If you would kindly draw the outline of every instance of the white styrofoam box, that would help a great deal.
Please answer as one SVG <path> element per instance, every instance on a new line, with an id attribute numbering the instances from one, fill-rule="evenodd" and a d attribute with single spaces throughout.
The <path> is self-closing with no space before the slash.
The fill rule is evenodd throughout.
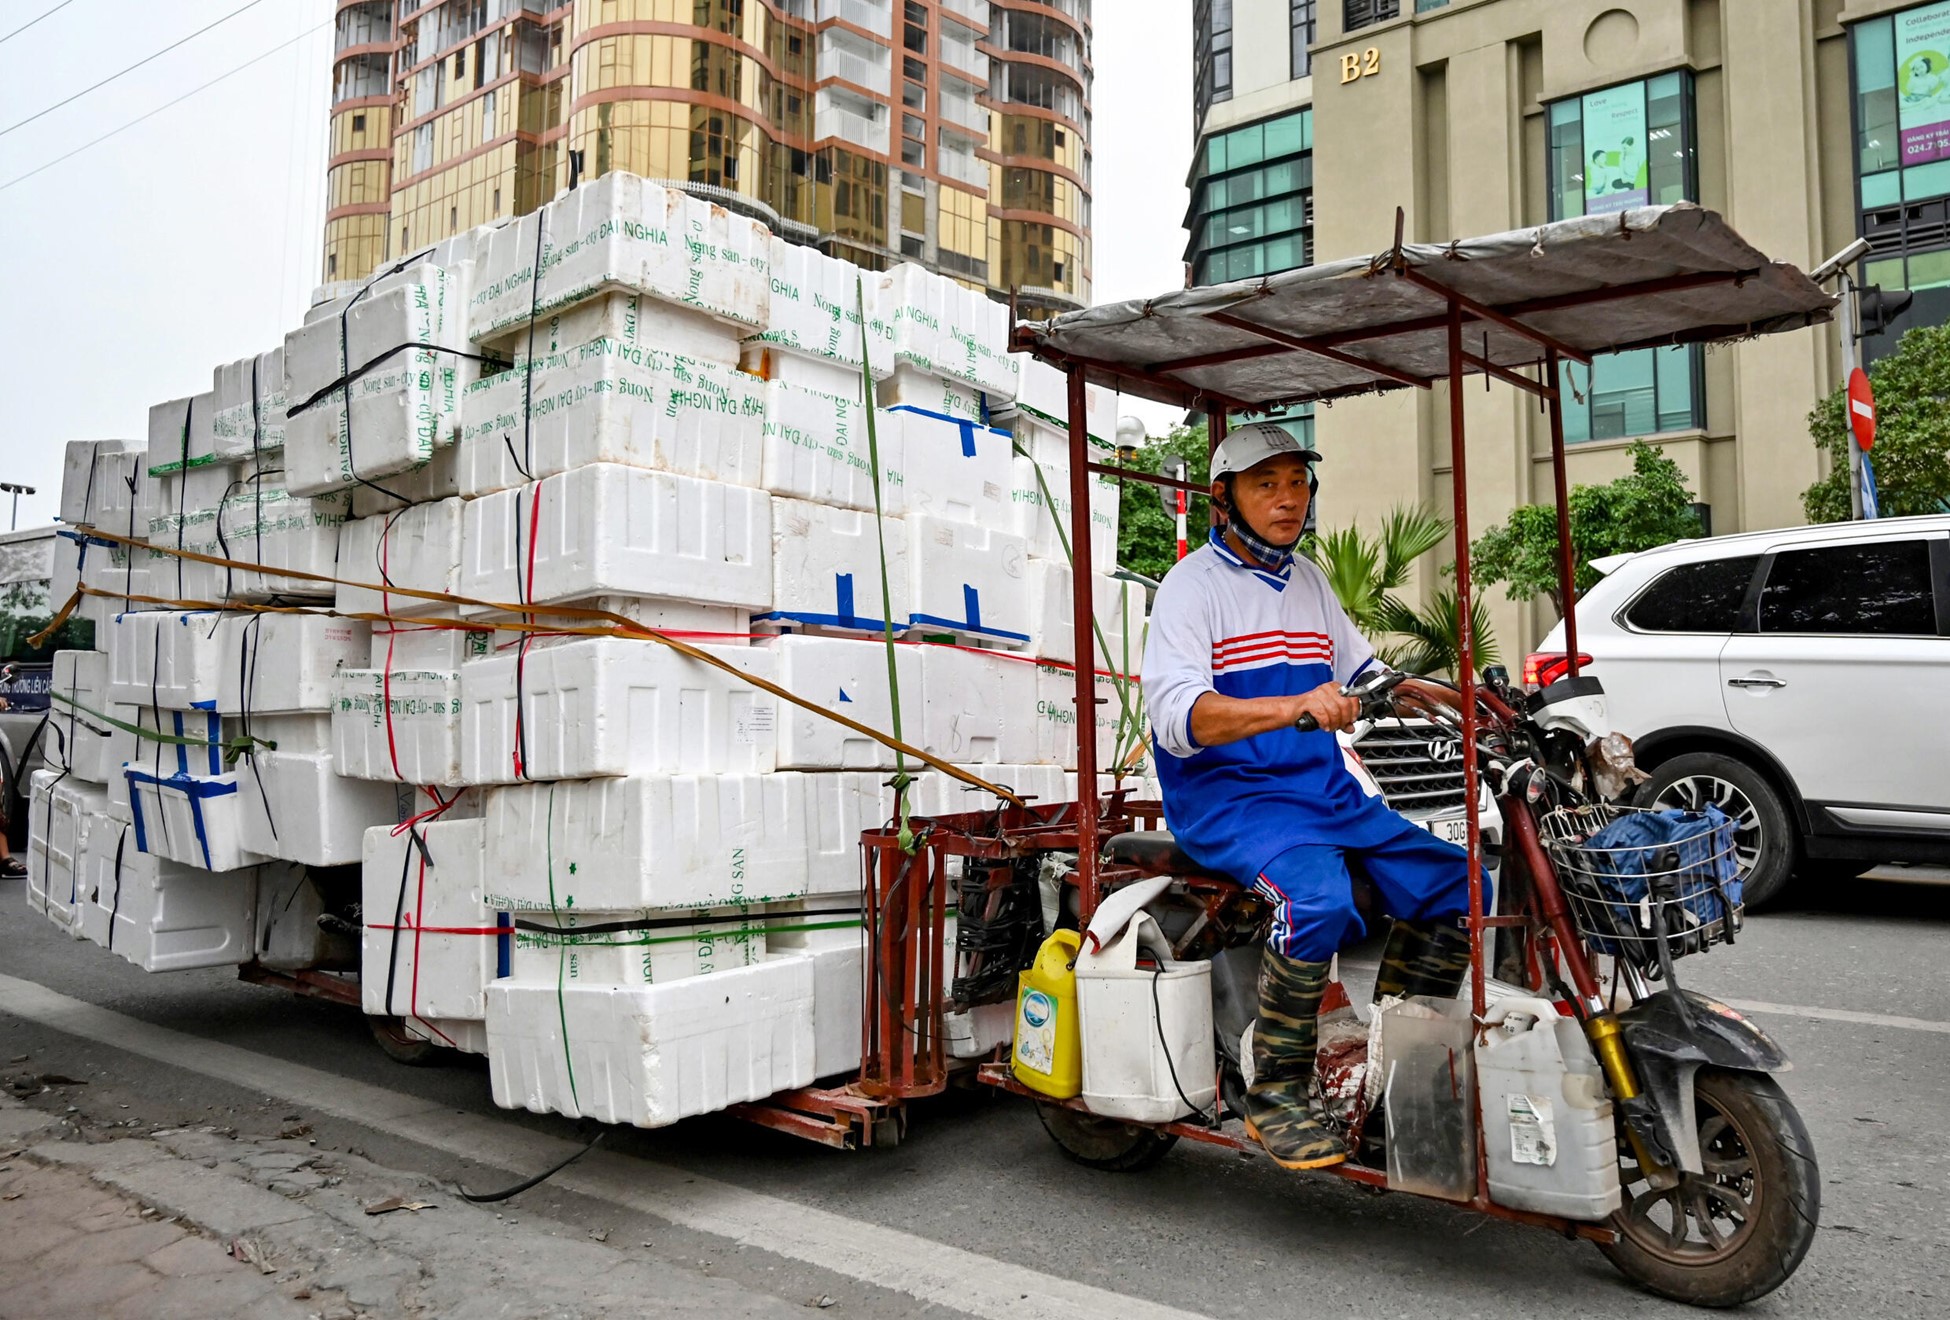
<path id="1" fill-rule="evenodd" d="M 207 553 L 272 569 L 330 578 L 336 574 L 340 532 L 349 515 L 351 500 L 345 492 L 310 498 L 293 495 L 272 481 L 253 481 L 225 496 L 217 519 L 221 536 L 200 548 Z M 233 600 L 261 600 L 276 596 L 288 599 L 331 599 L 334 585 L 273 572 L 212 568 L 210 572 L 220 579 L 222 594 Z"/>
<path id="2" fill-rule="evenodd" d="M 454 670 L 339 670 L 331 721 L 333 759 L 340 776 L 419 785 L 451 785 L 461 782 L 461 720 L 460 673 Z"/>
<path id="3" fill-rule="evenodd" d="M 1050 805 L 1074 800 L 1074 793 L 1061 766 L 1032 764 L 1028 765 L 971 765 L 957 767 L 986 782 L 1008 790 L 1034 805 Z M 985 790 L 945 774 L 932 774 L 910 810 L 912 815 L 951 814 L 994 810 L 1002 801 Z"/>
<path id="4" fill-rule="evenodd" d="M 885 376 L 893 369 L 893 331 L 878 308 L 879 286 L 878 276 L 844 260 L 773 235 L 770 242 L 771 294 L 768 324 L 745 341 L 748 348 L 845 368 L 858 380 L 865 350 L 877 375 Z M 756 372 L 774 380 L 770 372 Z"/>
<path id="5" fill-rule="evenodd" d="M 1077 762 L 1077 729 L 1075 695 L 1076 672 L 1068 668 L 1038 666 L 1038 696 L 1037 709 L 1038 763 L 1075 770 Z M 1097 701 L 1095 712 L 1097 765 L 1108 770 L 1120 744 L 1127 749 L 1145 736 L 1138 683 L 1133 679 L 1127 684 L 1125 697 L 1120 701 L 1118 681 L 1102 672 L 1094 677 Z M 1128 716 L 1124 702 L 1130 703 Z"/>
<path id="6" fill-rule="evenodd" d="M 1093 575 L 1093 611 L 1101 637 L 1092 636 L 1096 667 L 1134 675 L 1141 667 L 1146 625 L 1146 593 L 1142 584 L 1099 573 Z M 1031 559 L 1028 566 L 1029 599 L 1032 624 L 1030 640 L 1025 649 L 1040 659 L 1065 664 L 1077 662 L 1073 592 L 1074 575 L 1067 563 Z"/>
<path id="7" fill-rule="evenodd" d="M 508 371 L 471 384 L 466 393 L 461 448 L 462 491 L 472 498 L 594 463 L 616 463 L 744 486 L 760 484 L 760 433 L 767 416 L 762 383 L 729 366 L 613 339 L 601 339 L 533 360 Z"/>
<path id="8" fill-rule="evenodd" d="M 763 486 L 776 495 L 840 507 L 872 511 L 876 505 L 870 451 L 877 445 L 880 459 L 882 508 L 893 515 L 901 512 L 902 465 L 900 455 L 902 428 L 898 425 L 877 425 L 872 446 L 867 430 L 867 412 L 857 400 L 773 380 L 765 385 L 765 417 L 763 431 Z"/>
<path id="9" fill-rule="evenodd" d="M 119 510 L 126 512 L 130 497 L 125 478 L 138 467 L 138 460 L 123 456 L 138 452 L 146 458 L 146 449 L 135 441 L 122 439 L 70 441 L 65 445 L 62 483 L 58 518 L 71 526 L 104 525 L 118 531 L 122 528 L 103 522 L 104 514 Z"/>
<path id="10" fill-rule="evenodd" d="M 240 793 L 249 769 L 214 775 L 175 774 L 162 776 L 132 767 L 126 770 L 137 850 L 209 871 L 235 870 L 268 860 L 264 855 L 253 852 L 244 845 L 244 806 Z"/>
<path id="11" fill-rule="evenodd" d="M 427 461 L 385 478 L 382 482 L 355 485 L 349 493 L 350 517 L 363 518 L 386 514 L 411 505 L 442 500 L 462 495 L 460 445 L 456 443 L 436 449 Z"/>
<path id="12" fill-rule="evenodd" d="M 158 611 L 116 614 L 107 640 L 110 657 L 109 699 L 116 702 L 156 706 L 166 710 L 212 709 L 219 698 L 222 649 L 219 638 L 222 615 L 212 610 L 192 611 Z"/>
<path id="13" fill-rule="evenodd" d="M 224 498 L 240 481 L 244 471 L 240 465 L 215 461 L 151 475 L 156 484 L 157 509 L 163 516 L 188 520 L 193 530 L 198 523 L 197 515 L 212 516 Z M 192 530 L 185 535 L 200 541 L 206 538 Z M 151 533 L 159 530 L 157 519 L 151 519 Z"/>
<path id="14" fill-rule="evenodd" d="M 554 647 L 474 661 L 461 668 L 461 782 L 479 785 L 615 775 L 767 773 L 775 768 L 777 698 L 736 676 L 651 641 L 594 638 Z M 700 647 L 749 676 L 774 679 L 775 659 L 760 647 Z"/>
<path id="15" fill-rule="evenodd" d="M 780 350 L 747 344 L 739 357 L 741 370 L 762 380 L 781 383 L 859 402 L 864 399 L 864 383 L 859 369 L 834 362 L 811 358 Z"/>
<path id="16" fill-rule="evenodd" d="M 997 412 L 1026 414 L 1059 431 L 1067 432 L 1069 413 L 1068 379 L 1064 371 L 1025 354 L 1016 354 L 1021 370 L 1019 394 L 1012 404 L 999 405 Z M 1118 394 L 1093 384 L 1085 384 L 1086 429 L 1089 435 L 1105 447 L 1117 444 Z"/>
<path id="17" fill-rule="evenodd" d="M 84 846 L 92 822 L 102 816 L 107 800 L 106 790 L 49 769 L 33 772 L 28 802 L 29 822 L 27 895 L 30 907 L 47 915 L 57 926 L 76 934 L 78 898 L 81 891 Z"/>
<path id="18" fill-rule="evenodd" d="M 856 1070 L 860 1066 L 864 1017 L 866 952 L 861 932 L 853 932 L 850 942 L 811 949 L 806 953 L 814 965 L 814 1070 L 817 1077 L 830 1078 Z"/>
<path id="19" fill-rule="evenodd" d="M 217 710 L 225 715 L 330 712 L 338 669 L 365 667 L 371 647 L 371 624 L 323 615 L 250 613 L 224 616 L 217 635 L 220 652 Z"/>
<path id="20" fill-rule="evenodd" d="M 128 809 L 131 801 L 124 766 L 162 777 L 181 774 L 215 775 L 223 771 L 224 722 L 212 711 L 171 711 L 115 703 L 107 711 L 118 722 L 111 725 L 108 764 L 111 773 L 107 783 L 111 802 Z M 163 737 L 138 736 L 133 730 L 138 728 Z"/>
<path id="21" fill-rule="evenodd" d="M 63 650 L 53 656 L 47 730 L 44 735 L 44 749 L 48 763 L 92 784 L 106 784 L 110 776 L 111 730 L 100 718 L 108 713 L 108 656 L 103 652 Z M 119 762 L 111 767 L 119 772 Z"/>
<path id="22" fill-rule="evenodd" d="M 452 595 L 459 589 L 464 500 L 452 498 L 370 518 L 347 521 L 340 531 L 339 568 L 336 607 L 340 613 L 403 616 L 452 615 L 455 605 L 374 588 L 390 587 Z"/>
<path id="23" fill-rule="evenodd" d="M 881 413 L 882 424 L 900 429 L 899 470 L 902 480 L 902 513 L 921 514 L 1007 529 L 1012 526 L 1013 441 L 1009 433 L 953 418 L 902 408 Z"/>
<path id="24" fill-rule="evenodd" d="M 286 414 L 284 351 L 282 344 L 266 352 L 217 367 L 213 373 L 213 451 L 219 460 L 238 460 L 281 448 L 285 442 Z"/>
<path id="25" fill-rule="evenodd" d="M 511 971 L 512 922 L 483 903 L 483 823 L 478 819 L 442 819 L 418 827 L 418 842 L 407 832 L 381 827 L 366 831 L 362 865 L 362 1009 L 369 1015 L 425 1017 L 437 1021 L 483 1019 L 487 983 Z M 504 928 L 507 934 L 486 935 L 479 932 Z"/>
<path id="26" fill-rule="evenodd" d="M 808 956 L 787 954 L 753 966 L 653 986 L 617 987 L 492 984 L 486 997 L 491 1089 L 498 1105 L 653 1128 L 809 1084 L 814 1080 L 814 966 Z"/>
<path id="27" fill-rule="evenodd" d="M 466 503 L 460 593 L 473 600 L 506 605 L 561 603 L 609 594 L 650 596 L 751 609 L 769 606 L 772 598 L 772 555 L 768 496 L 759 490 L 615 464 L 595 464 Z M 465 606 L 462 612 L 479 613 L 481 607 Z"/>
<path id="28" fill-rule="evenodd" d="M 910 724 L 909 739 L 931 754 L 953 763 L 1024 764 L 1034 761 L 1037 747 L 1034 718 L 1037 693 L 1036 666 L 1015 653 L 929 645 L 913 648 L 919 662 L 922 719 L 917 730 Z"/>
<path id="29" fill-rule="evenodd" d="M 460 354 L 469 351 L 456 304 L 464 295 L 467 282 L 459 272 L 424 264 L 380 283 L 388 287 L 344 305 L 288 334 L 284 347 L 288 414 L 284 460 L 286 485 L 294 495 L 320 495 L 405 472 L 427 462 L 436 449 L 456 439 L 462 388 L 478 375 L 478 364 Z M 365 374 L 313 402 L 315 393 L 389 352 Z"/>
<path id="30" fill-rule="evenodd" d="M 943 1013 L 943 1028 L 949 1057 L 960 1059 L 985 1058 L 999 1046 L 1007 1046 L 1013 1038 L 1014 1020 L 1014 1004 L 1010 1002 L 978 1005 L 970 1009 Z"/>
<path id="31" fill-rule="evenodd" d="M 991 419 L 984 395 L 958 382 L 948 381 L 902 364 L 885 380 L 876 383 L 874 395 L 876 405 L 884 409 L 907 408 L 986 426 Z"/>
<path id="32" fill-rule="evenodd" d="M 486 629 L 465 629 L 424 624 L 373 624 L 371 630 L 367 666 L 373 669 L 399 671 L 424 670 L 457 671 L 465 661 L 492 654 L 494 634 Z"/>
<path id="33" fill-rule="evenodd" d="M 486 792 L 485 880 L 489 906 L 511 910 L 576 911 L 701 910 L 770 901 L 807 893 L 809 840 L 813 831 L 806 777 L 792 774 L 724 774 L 720 775 L 644 775 L 497 788 Z"/>
<path id="34" fill-rule="evenodd" d="M 711 203 L 622 172 L 612 172 L 560 197 L 530 215 L 486 236 L 468 316 L 469 337 L 485 343 L 512 327 L 525 326 L 535 314 L 570 306 L 606 289 L 634 291 L 727 321 L 748 331 L 767 325 L 770 305 L 770 233 L 763 225 Z"/>
<path id="35" fill-rule="evenodd" d="M 1010 499 L 1013 511 L 1012 529 L 1025 537 L 1030 557 L 1070 563 L 1076 544 L 1070 488 L 1071 467 L 1067 461 L 1041 463 L 1031 457 L 1017 456 L 1012 463 Z M 1116 480 L 1093 474 L 1090 490 L 1090 552 L 1093 571 L 1104 572 L 1116 566 L 1121 498 Z"/>
<path id="36" fill-rule="evenodd" d="M 891 516 L 877 522 L 874 514 L 782 498 L 773 500 L 771 525 L 773 565 L 772 609 L 754 617 L 754 621 L 802 625 L 878 634 L 886 628 L 883 607 L 882 567 L 884 554 L 887 599 L 892 601 L 895 631 L 906 628 L 909 591 L 909 546 L 905 520 Z"/>
<path id="37" fill-rule="evenodd" d="M 752 631 L 752 615 L 750 610 L 647 597 L 603 596 L 542 608 L 527 618 L 510 614 L 476 614 L 471 621 L 495 627 L 484 655 L 512 655 L 525 646 L 529 652 L 585 640 L 587 635 L 568 629 L 590 627 L 623 627 L 627 624 L 689 642 L 744 646 L 759 638 Z M 557 616 L 549 612 L 552 608 L 588 611 L 614 617 Z"/>
<path id="38" fill-rule="evenodd" d="M 258 855 L 318 867 L 352 865 L 359 861 L 366 829 L 395 823 L 398 804 L 391 784 L 339 777 L 329 752 L 308 754 L 259 749 L 240 762 L 243 847 Z"/>
<path id="39" fill-rule="evenodd" d="M 146 466 L 151 476 L 159 476 L 166 472 L 191 471 L 214 462 L 214 413 L 213 396 L 208 392 L 151 406 L 148 415 Z"/>
<path id="40" fill-rule="evenodd" d="M 529 360 L 564 353 L 598 341 L 610 340 L 632 351 L 654 350 L 727 371 L 739 365 L 741 328 L 703 312 L 627 291 L 611 290 L 535 318 L 532 332 L 527 318 L 487 340 L 518 366 Z"/>
<path id="41" fill-rule="evenodd" d="M 888 652 L 884 642 L 840 637 L 786 635 L 764 645 L 776 656 L 778 684 L 788 691 L 814 704 L 814 710 L 784 702 L 779 713 L 778 764 L 781 769 L 843 770 L 890 769 L 896 764 L 894 750 L 825 716 L 825 709 L 842 714 L 870 728 L 892 735 L 895 725 Z M 923 692 L 920 658 L 913 647 L 895 646 L 892 659 L 900 690 L 902 727 L 911 746 L 919 734 Z"/>
<path id="42" fill-rule="evenodd" d="M 257 876 L 250 870 L 214 873 L 141 852 L 135 845 L 133 825 L 102 818 L 91 827 L 84 856 L 85 877 L 79 912 L 79 934 L 150 973 L 239 965 L 252 956 Z"/>
<path id="43" fill-rule="evenodd" d="M 834 897 L 856 905 L 863 884 L 861 834 L 881 827 L 891 818 L 894 796 L 886 772 L 828 772 L 804 774 L 810 809 L 808 895 L 817 899 Z"/>
<path id="44" fill-rule="evenodd" d="M 514 982 L 629 986 L 658 984 L 755 965 L 766 955 L 764 911 L 746 907 L 715 912 L 703 911 L 679 915 L 632 911 L 606 913 L 562 910 L 530 912 L 515 936 L 509 976 Z"/>
<path id="45" fill-rule="evenodd" d="M 272 715 L 259 715 L 223 721 L 224 730 L 230 737 L 240 737 L 247 733 L 254 741 L 252 747 L 304 756 L 328 756 L 332 749 L 332 717 L 329 713 L 309 712 Z"/>
<path id="46" fill-rule="evenodd" d="M 406 1017 L 401 1020 L 401 1029 L 406 1036 L 466 1054 L 487 1055 L 488 1044 L 484 1020 L 477 1019 L 445 1019 L 426 1017 Z"/>
<path id="47" fill-rule="evenodd" d="M 907 262 L 879 274 L 879 310 L 890 326 L 895 360 L 932 375 L 961 382 L 997 401 L 1014 400 L 1020 389 L 1020 359 L 1009 352 L 1009 310 L 1006 305 L 924 267 Z"/>
<path id="48" fill-rule="evenodd" d="M 257 893 L 254 941 L 254 958 L 265 966 L 281 970 L 300 970 L 316 967 L 329 951 L 333 940 L 320 927 L 319 920 L 324 911 L 323 897 L 305 867 L 275 861 L 255 869 Z"/>
<path id="49" fill-rule="evenodd" d="M 909 546 L 909 629 L 924 633 L 951 633 L 969 639 L 986 639 L 1013 647 L 1027 644 L 1030 618 L 1024 538 L 998 528 L 979 526 L 948 518 L 914 515 L 906 518 Z"/>

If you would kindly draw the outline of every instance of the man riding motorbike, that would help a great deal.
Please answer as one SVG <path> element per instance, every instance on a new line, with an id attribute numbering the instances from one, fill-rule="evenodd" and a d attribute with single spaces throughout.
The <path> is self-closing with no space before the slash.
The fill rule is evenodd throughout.
<path id="1" fill-rule="evenodd" d="M 1468 911 L 1467 851 L 1431 835 L 1365 793 L 1345 765 L 1335 733 L 1356 721 L 1360 706 L 1341 687 L 1376 664 L 1372 647 L 1349 620 L 1319 568 L 1295 553 L 1315 486 L 1312 465 L 1320 459 L 1275 423 L 1252 423 L 1231 433 L 1212 457 L 1212 497 L 1227 523 L 1167 574 L 1153 603 L 1142 674 L 1166 816 L 1178 845 L 1201 866 L 1252 888 L 1274 906 L 1271 930 L 1262 960 L 1246 1127 L 1282 1167 L 1321 1168 L 1347 1159 L 1345 1144 L 1318 1120 L 1311 1101 L 1319 1013 L 1333 955 L 1365 932 L 1354 903 L 1348 859 L 1356 857 L 1394 919 L 1374 995 L 1455 995 L 1469 964 L 1469 940 L 1459 921 Z M 1304 731 L 1295 725 L 1309 714 L 1319 727 Z"/>

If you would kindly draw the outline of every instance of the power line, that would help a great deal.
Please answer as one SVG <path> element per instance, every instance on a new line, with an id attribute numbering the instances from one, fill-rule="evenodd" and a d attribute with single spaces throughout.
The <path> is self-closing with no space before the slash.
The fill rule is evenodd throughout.
<path id="1" fill-rule="evenodd" d="M 107 85 L 179 47 L 265 1 L 249 0 L 244 5 L 219 19 L 156 51 L 133 64 L 70 96 L 0 130 L 0 136 L 4 136 L 57 110 Z"/>
<path id="2" fill-rule="evenodd" d="M 61 2 L 39 16 L 0 37 L 0 45 L 35 26 L 47 18 L 72 4 L 75 0 L 61 0 Z"/>
<path id="3" fill-rule="evenodd" d="M 8 189 L 100 144 L 263 61 L 330 25 L 332 21 L 328 19 L 164 104 L 76 148 L 0 185 L 0 192 Z"/>

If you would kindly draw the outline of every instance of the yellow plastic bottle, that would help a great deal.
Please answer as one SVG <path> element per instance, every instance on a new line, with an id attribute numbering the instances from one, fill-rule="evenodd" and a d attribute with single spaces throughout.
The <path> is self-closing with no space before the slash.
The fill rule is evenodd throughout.
<path id="1" fill-rule="evenodd" d="M 1075 975 L 1072 967 L 1080 948 L 1079 932 L 1059 929 L 1043 943 L 1032 966 L 1020 974 L 1012 1063 L 1013 1076 L 1023 1085 L 1057 1099 L 1070 1099 L 1081 1093 L 1082 1072 Z"/>

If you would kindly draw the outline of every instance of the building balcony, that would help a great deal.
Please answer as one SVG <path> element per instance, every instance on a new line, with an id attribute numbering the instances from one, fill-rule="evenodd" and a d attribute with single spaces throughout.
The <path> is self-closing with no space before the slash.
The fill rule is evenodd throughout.
<path id="1" fill-rule="evenodd" d="M 877 36 L 891 40 L 893 28 L 892 0 L 818 0 L 816 20 L 820 22 L 840 20 L 870 32 Z"/>
<path id="2" fill-rule="evenodd" d="M 989 78 L 989 56 L 976 46 L 976 33 L 957 24 L 944 23 L 941 30 L 938 51 L 940 65 L 945 70 L 985 86 Z"/>
<path id="3" fill-rule="evenodd" d="M 815 77 L 819 81 L 839 79 L 882 95 L 890 94 L 892 49 L 860 40 L 843 29 L 828 29 L 819 36 Z"/>
<path id="4" fill-rule="evenodd" d="M 986 140 L 990 127 L 990 111 L 972 98 L 944 93 L 940 99 L 938 109 L 940 118 L 947 123 L 969 131 Z"/>
<path id="5" fill-rule="evenodd" d="M 386 3 L 367 1 L 341 9 L 335 19 L 334 51 L 337 56 L 355 47 L 389 45 L 394 41 L 394 34 Z"/>
<path id="6" fill-rule="evenodd" d="M 940 8 L 948 13 L 965 20 L 969 25 L 985 31 L 991 24 L 991 7 L 987 0 L 941 0 Z"/>
<path id="7" fill-rule="evenodd" d="M 890 122 L 883 108 L 855 97 L 845 97 L 828 89 L 817 92 L 814 121 L 815 140 L 837 139 L 884 157 L 888 154 L 890 145 Z"/>
<path id="8" fill-rule="evenodd" d="M 986 192 L 991 183 L 989 163 L 969 153 L 947 149 L 945 144 L 937 149 L 936 172 L 944 178 L 960 183 L 973 189 Z"/>

